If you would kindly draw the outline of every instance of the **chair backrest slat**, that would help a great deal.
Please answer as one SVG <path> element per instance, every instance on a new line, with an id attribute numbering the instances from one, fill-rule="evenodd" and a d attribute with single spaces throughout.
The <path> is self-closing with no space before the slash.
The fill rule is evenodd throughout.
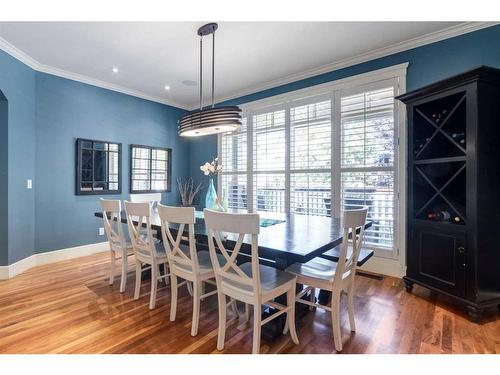
<path id="1" fill-rule="evenodd" d="M 161 200 L 161 193 L 146 193 L 142 194 L 130 194 L 130 201 L 133 203 L 143 203 L 160 202 Z"/>
<path id="2" fill-rule="evenodd" d="M 104 228 L 109 242 L 112 249 L 115 247 L 125 248 L 125 239 L 122 226 L 121 219 L 121 200 L 106 200 L 101 198 L 100 202 L 103 216 Z"/>
<path id="3" fill-rule="evenodd" d="M 335 274 L 334 283 L 337 283 L 346 278 L 354 276 L 364 238 L 364 230 L 367 214 L 367 208 L 344 211 L 343 224 L 343 241 L 341 245 L 341 250 Z M 352 246 L 352 252 L 348 253 L 350 243 Z"/>
<path id="4" fill-rule="evenodd" d="M 230 285 L 237 288 L 238 284 L 251 287 L 249 292 L 247 287 L 245 291 L 257 296 L 260 295 L 260 284 L 258 250 L 259 214 L 240 214 L 226 213 L 204 209 L 204 216 L 208 234 L 208 240 L 210 255 L 218 285 Z M 251 275 L 247 275 L 240 267 L 237 263 L 237 258 L 242 248 L 244 239 L 247 235 L 251 236 Z M 233 249 L 227 249 L 223 242 L 224 233 L 230 233 L 239 235 Z M 220 264 L 217 255 L 217 248 L 225 259 L 225 264 Z"/>
<path id="5" fill-rule="evenodd" d="M 156 259 L 156 249 L 151 227 L 151 207 L 149 203 L 136 203 L 125 201 L 125 209 L 127 217 L 127 222 L 130 238 L 132 242 L 132 246 L 136 255 L 139 253 L 151 257 L 154 262 Z M 137 224 L 133 223 L 137 220 Z"/>
<path id="6" fill-rule="evenodd" d="M 195 209 L 192 207 L 172 207 L 158 204 L 158 212 L 161 220 L 162 236 L 165 249 L 171 269 L 183 265 L 182 270 L 186 272 L 186 267 L 196 274 L 199 272 L 199 266 L 194 234 L 195 214 Z M 188 228 L 189 253 L 182 251 L 181 246 L 186 224 Z M 178 224 L 177 234 L 174 238 L 170 224 Z"/>

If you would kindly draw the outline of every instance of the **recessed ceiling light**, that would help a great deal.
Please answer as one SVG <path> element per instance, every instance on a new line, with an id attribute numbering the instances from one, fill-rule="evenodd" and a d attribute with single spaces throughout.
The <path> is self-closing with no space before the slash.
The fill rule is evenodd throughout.
<path id="1" fill-rule="evenodd" d="M 163 88 L 167 91 L 171 90 L 170 89 L 170 86 L 168 85 L 167 85 Z"/>
<path id="2" fill-rule="evenodd" d="M 118 71 L 119 71 L 117 67 L 113 67 L 112 70 L 113 73 L 118 73 Z"/>
<path id="3" fill-rule="evenodd" d="M 182 85 L 183 84 L 186 86 L 197 86 L 197 82 L 192 80 L 186 80 L 182 81 Z"/>

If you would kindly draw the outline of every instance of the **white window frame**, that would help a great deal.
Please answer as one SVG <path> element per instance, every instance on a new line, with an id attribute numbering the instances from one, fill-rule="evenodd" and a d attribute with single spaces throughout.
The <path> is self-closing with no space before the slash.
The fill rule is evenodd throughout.
<path id="1" fill-rule="evenodd" d="M 382 84 L 386 82 L 394 87 L 396 96 L 406 93 L 406 74 L 408 63 L 393 66 L 349 77 L 259 100 L 242 104 L 242 115 L 247 118 L 247 172 L 230 172 L 226 174 L 247 174 L 247 202 L 249 211 L 253 211 L 253 131 L 252 116 L 258 113 L 266 112 L 276 108 L 285 109 L 286 116 L 285 125 L 285 139 L 287 152 L 285 162 L 285 206 L 286 212 L 290 212 L 290 131 L 289 110 L 291 106 L 295 106 L 301 102 L 307 103 L 310 98 L 324 96 L 330 98 L 332 102 L 331 163 L 331 187 L 332 201 L 331 213 L 333 217 L 339 217 L 341 209 L 340 205 L 341 200 L 336 198 L 340 193 L 341 189 L 340 154 L 340 100 L 342 96 L 368 91 L 372 88 L 381 88 Z M 398 124 L 394 128 L 396 144 L 394 166 L 394 191 L 396 203 L 396 208 L 394 214 L 394 246 L 392 251 L 375 249 L 375 256 L 384 258 L 399 259 L 399 264 L 405 264 L 406 213 L 406 140 L 407 136 L 406 127 L 406 115 L 403 104 L 395 99 L 394 104 L 394 117 Z M 218 155 L 221 156 L 222 135 L 218 135 Z M 222 176 L 218 174 L 218 188 L 221 195 Z"/>

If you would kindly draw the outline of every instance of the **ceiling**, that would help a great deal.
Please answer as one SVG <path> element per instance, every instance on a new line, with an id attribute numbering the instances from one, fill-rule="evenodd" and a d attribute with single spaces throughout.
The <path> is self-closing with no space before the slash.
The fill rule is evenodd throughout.
<path id="1" fill-rule="evenodd" d="M 0 36 L 20 54 L 27 55 L 40 65 L 42 71 L 46 71 L 185 108 L 194 108 L 199 102 L 199 40 L 195 30 L 204 23 L 196 22 L 0 22 Z M 218 101 L 258 91 L 264 88 L 333 69 L 361 55 L 370 56 L 371 52 L 381 50 L 424 35 L 464 26 L 459 22 L 220 22 L 216 37 L 215 55 L 216 97 Z M 210 73 L 211 41 L 209 37 L 204 39 L 204 73 Z M 204 81 L 205 104 L 209 101 L 210 85 L 210 74 L 205 74 Z M 112 67 L 118 68 L 118 72 L 113 74 Z M 188 86 L 184 81 L 194 81 Z M 165 90 L 166 85 L 170 86 L 170 90 Z"/>

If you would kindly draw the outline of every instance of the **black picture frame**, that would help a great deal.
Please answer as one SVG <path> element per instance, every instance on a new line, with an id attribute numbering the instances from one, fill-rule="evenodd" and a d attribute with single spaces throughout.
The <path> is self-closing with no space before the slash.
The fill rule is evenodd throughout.
<path id="1" fill-rule="evenodd" d="M 168 148 L 136 144 L 130 144 L 129 167 L 129 190 L 131 194 L 146 193 L 154 193 L 171 192 L 172 186 L 171 175 L 172 177 L 172 149 Z M 136 148 L 145 148 L 150 150 L 149 167 L 150 174 L 149 178 L 151 187 L 151 177 L 152 151 L 155 150 L 161 150 L 167 152 L 167 188 L 165 189 L 134 190 L 133 187 L 133 149 Z"/>
<path id="2" fill-rule="evenodd" d="M 118 142 L 106 141 L 81 138 L 77 138 L 75 144 L 76 155 L 75 170 L 75 195 L 119 195 L 122 191 L 122 175 L 121 171 L 122 167 L 122 144 Z M 109 173 L 106 173 L 106 181 L 98 181 L 107 184 L 108 188 L 99 190 L 94 190 L 94 185 L 97 181 L 94 181 L 94 173 L 92 167 L 92 180 L 87 181 L 92 183 L 92 190 L 83 190 L 82 187 L 82 169 L 82 151 L 87 150 L 96 151 L 93 146 L 97 144 L 117 145 L 118 150 L 117 151 L 107 150 L 100 150 L 108 153 L 113 152 L 118 152 L 118 182 L 118 189 L 109 189 Z M 93 144 L 91 149 L 83 147 L 84 143 L 88 143 L 90 142 Z"/>

